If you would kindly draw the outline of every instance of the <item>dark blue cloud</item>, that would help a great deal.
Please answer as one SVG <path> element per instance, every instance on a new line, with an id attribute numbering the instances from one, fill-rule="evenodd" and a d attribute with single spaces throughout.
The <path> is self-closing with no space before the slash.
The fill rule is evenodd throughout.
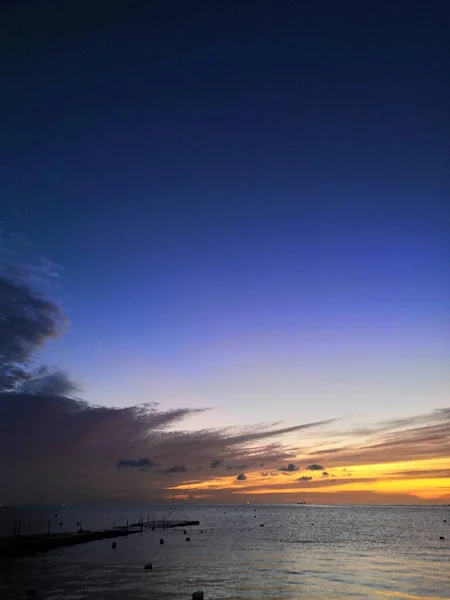
<path id="1" fill-rule="evenodd" d="M 149 469 L 153 467 L 155 463 L 148 458 L 141 458 L 137 459 L 120 459 L 117 464 L 117 468 L 123 468 L 127 467 L 136 468 L 144 468 Z"/>

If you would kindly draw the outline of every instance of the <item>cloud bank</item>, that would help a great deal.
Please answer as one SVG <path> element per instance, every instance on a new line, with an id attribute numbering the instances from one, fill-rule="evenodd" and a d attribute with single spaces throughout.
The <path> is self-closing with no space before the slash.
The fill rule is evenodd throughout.
<path id="1" fill-rule="evenodd" d="M 7 493 L 4 502 L 26 502 L 40 494 L 43 502 L 122 498 L 128 495 L 135 499 L 161 498 L 167 485 L 186 480 L 192 471 L 199 471 L 205 463 L 214 469 L 224 462 L 257 469 L 262 462 L 272 464 L 289 457 L 291 449 L 279 441 L 287 433 L 298 432 L 320 426 L 327 422 L 308 423 L 282 428 L 259 425 L 253 427 L 202 429 L 188 432 L 180 427 L 184 421 L 202 410 L 185 408 L 164 410 L 156 404 L 118 408 L 91 405 L 79 399 L 39 393 L 0 393 L 0 476 L 3 488 Z M 224 456 L 221 460 L 211 458 L 218 455 Z M 79 479 L 83 479 L 83 486 L 79 486 Z"/>

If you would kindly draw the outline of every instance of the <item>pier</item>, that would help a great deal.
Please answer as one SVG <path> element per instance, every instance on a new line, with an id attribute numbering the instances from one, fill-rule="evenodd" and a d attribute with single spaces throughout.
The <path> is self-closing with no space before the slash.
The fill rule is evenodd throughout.
<path id="1" fill-rule="evenodd" d="M 167 521 L 163 520 L 154 521 L 142 521 L 128 525 L 128 524 L 111 529 L 95 531 L 82 531 L 67 533 L 59 533 L 35 535 L 17 535 L 6 538 L 0 538 L 0 558 L 5 558 L 23 556 L 33 556 L 39 553 L 44 553 L 62 547 L 66 547 L 101 540 L 121 537 L 141 533 L 145 530 L 154 529 L 160 529 L 198 525 L 200 521 Z"/>

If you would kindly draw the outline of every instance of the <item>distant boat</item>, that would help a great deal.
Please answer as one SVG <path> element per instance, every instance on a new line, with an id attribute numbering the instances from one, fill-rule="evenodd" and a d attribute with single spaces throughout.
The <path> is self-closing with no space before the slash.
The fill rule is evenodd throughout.
<path id="1" fill-rule="evenodd" d="M 297 505 L 305 505 L 308 504 L 304 501 L 299 501 L 298 500 Z"/>

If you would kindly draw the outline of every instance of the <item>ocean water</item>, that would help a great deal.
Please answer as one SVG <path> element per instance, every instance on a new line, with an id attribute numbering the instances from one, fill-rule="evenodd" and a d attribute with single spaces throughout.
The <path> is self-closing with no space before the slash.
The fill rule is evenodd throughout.
<path id="1" fill-rule="evenodd" d="M 423 600 L 450 599 L 450 507 L 402 507 L 278 505 L 205 506 L 181 505 L 174 508 L 152 506 L 133 508 L 86 508 L 68 506 L 49 509 L 21 509 L 20 513 L 4 509 L 0 514 L 0 530 L 3 535 L 12 531 L 12 520 L 21 518 L 23 532 L 46 531 L 49 518 L 54 532 L 62 521 L 62 531 L 75 530 L 76 522 L 82 519 L 84 529 L 111 527 L 115 517 L 117 525 L 137 521 L 139 517 L 200 520 L 200 526 L 185 528 L 191 541 L 186 543 L 182 528 L 150 531 L 116 540 L 117 548 L 112 550 L 112 539 L 56 550 L 37 557 L 0 561 L 0 599 L 24 598 L 26 587 L 39 588 L 39 597 L 50 600 L 190 599 L 193 591 L 204 590 L 206 600 L 318 599 L 331 600 L 355 599 L 360 600 Z M 153 570 L 144 570 L 144 564 L 153 562 Z M 165 541 L 164 546 L 159 543 L 161 536 Z"/>

